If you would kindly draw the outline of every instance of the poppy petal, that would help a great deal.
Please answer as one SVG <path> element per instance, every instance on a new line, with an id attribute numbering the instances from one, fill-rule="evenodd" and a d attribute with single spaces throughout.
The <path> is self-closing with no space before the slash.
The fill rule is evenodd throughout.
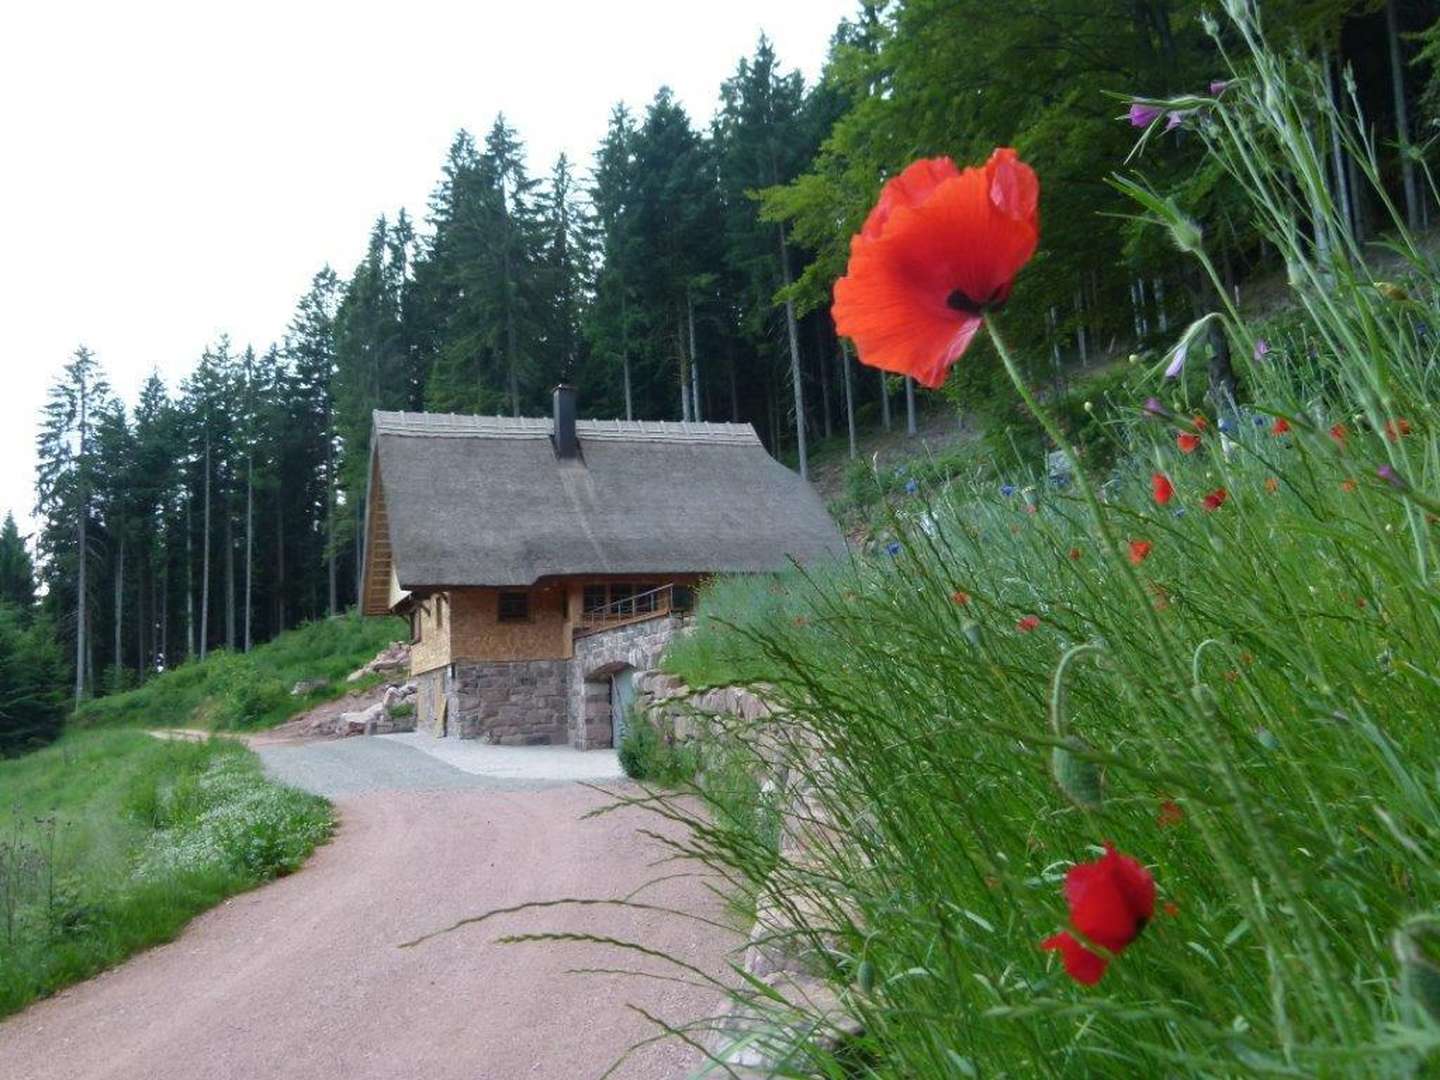
<path id="1" fill-rule="evenodd" d="M 917 160 L 885 184 L 879 200 L 868 216 L 860 234 L 869 239 L 879 238 L 891 214 L 898 206 L 914 206 L 922 204 L 943 181 L 960 175 L 952 159 L 944 157 Z"/>
<path id="2" fill-rule="evenodd" d="M 1060 951 L 1064 968 L 1074 980 L 1085 985 L 1094 985 L 1099 982 L 1108 965 L 1108 960 L 1087 949 L 1068 932 L 1061 932 L 1044 940 L 1041 944 L 1042 949 Z"/>

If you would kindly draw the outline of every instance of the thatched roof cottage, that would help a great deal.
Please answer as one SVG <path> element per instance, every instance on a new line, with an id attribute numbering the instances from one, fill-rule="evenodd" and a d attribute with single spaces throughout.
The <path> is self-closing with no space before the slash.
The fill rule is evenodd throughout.
<path id="1" fill-rule="evenodd" d="M 365 614 L 398 613 L 411 620 L 412 674 L 420 685 L 417 727 L 432 734 L 515 744 L 554 742 L 589 748 L 619 741 L 614 725 L 628 699 L 630 670 L 651 664 L 690 611 L 693 586 L 710 574 L 768 571 L 841 554 L 844 543 L 816 494 L 803 480 L 770 457 L 749 424 L 577 420 L 574 390 L 560 386 L 551 419 L 375 412 L 361 590 Z"/>

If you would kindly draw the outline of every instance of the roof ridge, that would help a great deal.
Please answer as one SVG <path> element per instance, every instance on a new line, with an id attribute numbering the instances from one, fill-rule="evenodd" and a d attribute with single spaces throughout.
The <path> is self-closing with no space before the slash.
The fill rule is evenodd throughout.
<path id="1" fill-rule="evenodd" d="M 373 410 L 373 422 L 377 434 L 431 437 L 549 438 L 553 424 L 551 417 L 515 417 Z M 721 421 L 615 420 L 577 420 L 577 435 L 596 439 L 687 442 L 760 443 L 752 424 Z"/>

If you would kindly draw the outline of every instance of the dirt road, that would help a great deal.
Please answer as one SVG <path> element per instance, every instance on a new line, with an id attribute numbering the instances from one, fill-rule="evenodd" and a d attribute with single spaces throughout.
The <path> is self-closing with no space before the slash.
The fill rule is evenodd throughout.
<path id="1" fill-rule="evenodd" d="M 581 821 L 605 796 L 571 783 L 543 789 L 382 790 L 338 798 L 342 827 L 298 874 L 236 898 L 196 920 L 175 943 L 155 949 L 0 1024 L 0 1075 L 13 1080 L 503 1080 L 596 1077 L 654 1029 L 629 1003 L 672 1022 L 691 1021 L 716 1007 L 715 992 L 634 976 L 565 974 L 572 968 L 640 968 L 678 974 L 617 948 L 575 943 L 497 945 L 502 933 L 589 932 L 645 944 L 719 974 L 737 938 L 695 922 L 615 908 L 560 908 L 500 917 L 405 949 L 398 945 L 473 914 L 533 900 L 563 897 L 615 898 L 677 868 L 651 866 L 660 849 L 635 835 L 637 827 L 656 828 L 659 819 L 634 810 Z M 619 1077 L 679 1079 L 695 1061 L 683 1045 L 671 1042 L 642 1049 L 615 1072 Z M 658 883 L 642 898 L 723 919 L 720 903 L 695 879 Z"/>

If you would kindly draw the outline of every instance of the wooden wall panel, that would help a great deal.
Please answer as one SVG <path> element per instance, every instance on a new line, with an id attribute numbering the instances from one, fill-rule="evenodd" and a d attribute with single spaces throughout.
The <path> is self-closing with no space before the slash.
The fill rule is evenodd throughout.
<path id="1" fill-rule="evenodd" d="M 499 589 L 464 589 L 454 591 L 451 649 L 453 660 L 528 660 L 567 659 L 571 654 L 570 624 L 567 619 L 566 588 L 558 584 L 516 591 L 528 591 L 530 596 L 530 621 L 521 623 L 498 622 Z"/>
<path id="2" fill-rule="evenodd" d="M 437 593 L 416 602 L 416 616 L 420 625 L 420 639 L 411 646 L 411 674 L 420 674 L 446 665 L 452 661 L 452 642 L 451 593 Z"/>

